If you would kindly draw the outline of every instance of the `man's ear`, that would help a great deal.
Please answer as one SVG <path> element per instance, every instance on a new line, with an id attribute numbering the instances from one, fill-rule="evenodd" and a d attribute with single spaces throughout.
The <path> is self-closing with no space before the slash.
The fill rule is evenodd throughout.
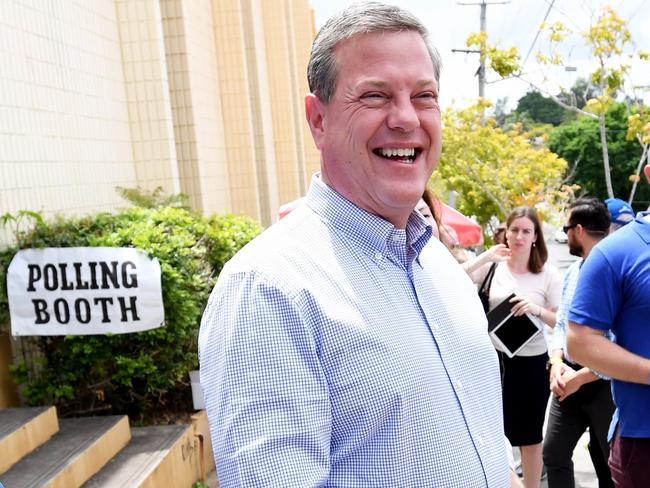
<path id="1" fill-rule="evenodd" d="M 647 164 L 644 168 L 644 173 L 649 184 L 650 182 L 650 164 Z"/>
<path id="2" fill-rule="evenodd" d="M 305 108 L 306 118 L 315 143 L 318 149 L 320 150 L 325 134 L 325 119 L 326 105 L 315 95 L 310 93 L 305 96 Z"/>

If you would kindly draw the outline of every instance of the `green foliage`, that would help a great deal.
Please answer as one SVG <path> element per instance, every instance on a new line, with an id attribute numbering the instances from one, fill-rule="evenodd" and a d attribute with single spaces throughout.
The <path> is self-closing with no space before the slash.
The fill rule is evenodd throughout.
<path id="1" fill-rule="evenodd" d="M 549 149 L 568 161 L 570 165 L 577 164 L 570 179 L 571 183 L 577 184 L 589 195 L 603 199 L 607 196 L 601 152 L 602 148 L 598 128 L 598 121 L 588 117 L 580 117 L 576 120 L 562 125 L 554 129 L 549 135 Z M 628 140 L 628 107 L 622 103 L 615 103 L 606 114 L 607 138 L 610 157 L 612 164 L 611 172 L 614 194 L 626 200 L 632 185 L 630 178 L 635 172 L 642 149 L 636 140 Z M 637 188 L 636 198 L 639 208 L 647 206 L 650 199 L 650 189 L 642 185 Z"/>
<path id="2" fill-rule="evenodd" d="M 201 317 L 210 292 L 223 265 L 240 248 L 261 231 L 259 224 L 247 218 L 229 215 L 205 217 L 183 208 L 159 206 L 153 208 L 132 208 L 116 214 L 101 213 L 90 217 L 74 218 L 58 218 L 49 224 L 38 220 L 34 229 L 16 234 L 17 245 L 0 253 L 0 323 L 7 323 L 6 268 L 18 248 L 65 247 L 83 246 L 137 247 L 160 261 L 165 320 L 164 326 L 153 330 L 129 334 L 86 336 L 57 336 L 24 338 L 41 352 L 38 365 L 19 363 L 13 366 L 13 374 L 30 405 L 51 404 L 58 406 L 61 416 L 102 411 L 129 414 L 134 420 L 156 411 L 176 408 L 188 410 L 191 397 L 187 391 L 188 371 L 198 366 L 196 338 Z"/>
<path id="3" fill-rule="evenodd" d="M 573 85 L 569 90 L 570 91 L 562 90 L 556 97 L 567 105 L 575 107 L 579 109 L 583 109 L 589 99 L 595 98 L 597 95 L 597 87 L 585 78 L 580 77 L 576 79 Z"/>
<path id="4" fill-rule="evenodd" d="M 156 208 L 168 206 L 175 207 L 188 208 L 188 196 L 184 194 L 180 194 L 166 195 L 160 186 L 151 191 L 140 188 L 131 188 L 117 187 L 116 189 L 120 196 L 134 205 L 143 208 Z"/>
<path id="5" fill-rule="evenodd" d="M 533 121 L 556 126 L 563 122 L 568 115 L 567 111 L 551 99 L 542 95 L 537 91 L 530 91 L 519 99 L 515 111 L 519 114 L 527 114 Z"/>
<path id="6" fill-rule="evenodd" d="M 448 110 L 443 115 L 444 130 L 441 161 L 436 177 L 446 182 L 449 188 L 459 192 L 458 209 L 468 215 L 475 215 L 481 224 L 486 224 L 494 215 L 502 221 L 514 207 L 521 205 L 534 205 L 540 202 L 554 203 L 561 198 L 560 191 L 566 162 L 547 150 L 540 135 L 525 131 L 518 124 L 508 130 L 498 127 L 494 118 L 488 117 L 486 113 L 489 103 L 483 100 L 471 107 L 458 111 Z"/>

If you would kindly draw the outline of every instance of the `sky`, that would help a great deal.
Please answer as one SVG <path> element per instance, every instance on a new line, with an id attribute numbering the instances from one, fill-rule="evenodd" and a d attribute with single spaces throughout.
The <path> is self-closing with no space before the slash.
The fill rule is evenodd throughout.
<path id="1" fill-rule="evenodd" d="M 577 70 L 569 72 L 556 68 L 550 72 L 540 68 L 535 59 L 535 52 L 540 51 L 548 53 L 548 45 L 543 32 L 535 42 L 539 27 L 548 11 L 547 23 L 559 20 L 575 31 L 584 31 L 596 17 L 603 5 L 611 5 L 628 24 L 634 45 L 639 49 L 650 52 L 650 0 L 613 0 L 609 1 L 591 0 L 511 0 L 507 3 L 501 3 L 509 0 L 485 0 L 496 4 L 487 6 L 486 27 L 489 43 L 498 43 L 501 48 L 517 47 L 522 58 L 533 48 L 524 68 L 527 77 L 555 95 L 561 87 L 570 88 L 578 76 L 585 77 L 595 68 L 588 52 L 579 38 L 573 36 L 566 44 L 569 48 L 564 51 L 567 65 L 574 66 Z M 452 53 L 452 48 L 465 49 L 466 35 L 480 30 L 480 7 L 476 5 L 462 5 L 458 3 L 477 3 L 481 0 L 408 0 L 396 1 L 386 0 L 412 11 L 430 30 L 433 43 L 440 51 L 443 61 L 443 68 L 440 85 L 441 108 L 467 106 L 478 94 L 478 81 L 475 75 L 478 65 L 478 54 Z M 494 101 L 507 96 L 509 108 L 514 108 L 518 99 L 526 93 L 529 85 L 518 79 L 499 81 L 497 74 L 487 73 L 486 96 Z M 315 12 L 317 29 L 332 15 L 353 1 L 346 0 L 309 0 Z M 643 63 L 635 62 L 632 66 L 631 80 L 634 85 L 650 85 L 650 62 Z"/>

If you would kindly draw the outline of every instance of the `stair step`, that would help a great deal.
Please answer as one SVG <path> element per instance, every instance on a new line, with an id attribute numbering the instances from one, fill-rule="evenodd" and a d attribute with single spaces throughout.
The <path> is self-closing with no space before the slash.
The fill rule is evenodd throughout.
<path id="1" fill-rule="evenodd" d="M 78 488 L 96 473 L 129 442 L 130 434 L 129 425 L 127 416 L 111 416 L 107 417 L 94 417 L 59 420 L 60 431 L 47 442 L 25 457 L 0 477 L 0 481 L 8 487 Z"/>
<path id="2" fill-rule="evenodd" d="M 48 441 L 59 429 L 57 415 L 55 407 L 32 407 L 28 408 L 9 408 L 0 410 L 0 458 L 0 473 L 3 473 L 25 456 L 41 445 Z"/>
<path id="3" fill-rule="evenodd" d="M 167 425 L 131 429 L 131 442 L 99 472 L 82 487 L 85 488 L 138 488 L 168 486 L 172 487 L 189 487 L 198 477 L 197 467 L 198 460 L 195 453 L 193 431 L 190 425 Z"/>

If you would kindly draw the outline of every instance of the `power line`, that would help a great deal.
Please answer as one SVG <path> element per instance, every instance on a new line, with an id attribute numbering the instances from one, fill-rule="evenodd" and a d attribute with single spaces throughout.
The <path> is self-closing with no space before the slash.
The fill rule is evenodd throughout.
<path id="1" fill-rule="evenodd" d="M 538 29 L 536 34 L 526 55 L 521 65 L 521 69 L 523 72 L 523 68 L 529 57 L 540 35 L 542 30 L 542 26 L 546 21 L 553 7 L 555 0 L 551 0 L 551 1 L 545 15 L 543 20 Z"/>
<path id="2" fill-rule="evenodd" d="M 476 74 L 478 75 L 479 97 L 485 97 L 485 92 L 486 77 L 485 74 L 485 58 L 484 53 L 480 50 L 458 49 L 452 49 L 453 52 L 476 53 L 480 55 L 480 63 Z M 472 3 L 462 2 L 457 2 L 458 5 L 466 6 L 479 5 L 480 7 L 480 32 L 482 33 L 486 32 L 486 11 L 488 5 L 506 4 L 510 3 L 510 0 L 506 1 L 500 1 L 487 3 L 483 0 L 479 3 L 473 2 Z"/>

